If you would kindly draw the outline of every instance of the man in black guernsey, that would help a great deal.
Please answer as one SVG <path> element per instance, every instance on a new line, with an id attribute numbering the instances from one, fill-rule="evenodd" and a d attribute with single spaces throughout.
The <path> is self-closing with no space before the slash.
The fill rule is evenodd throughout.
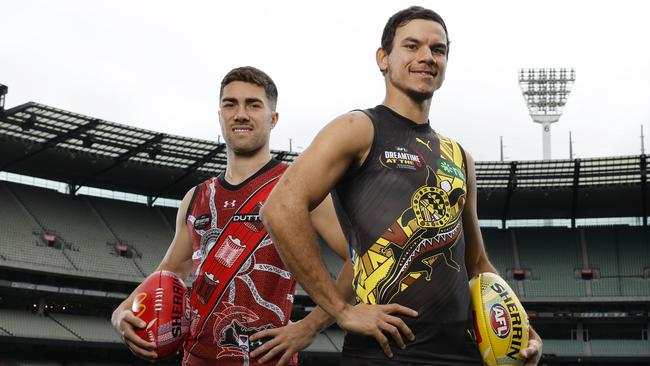
<path id="1" fill-rule="evenodd" d="M 419 7 L 411 7 L 392 15 L 385 27 L 375 60 L 385 80 L 386 94 L 382 104 L 374 108 L 346 113 L 329 123 L 317 136 L 311 145 L 287 171 L 270 196 L 260 213 L 284 261 L 311 298 L 334 318 L 341 328 L 347 331 L 341 365 L 482 365 L 476 342 L 471 337 L 471 303 L 468 279 L 481 272 L 497 272 L 486 256 L 478 222 L 476 206 L 476 182 L 473 158 L 457 143 L 433 129 L 445 123 L 428 119 L 433 94 L 443 83 L 448 58 L 449 44 L 445 22 L 436 12 Z M 338 217 L 347 239 L 354 265 L 353 286 L 357 299 L 356 305 L 346 303 L 337 292 L 320 259 L 308 214 L 331 190 L 333 194 Z M 529 365 L 536 365 L 541 355 L 542 341 L 531 328 L 529 347 L 520 352 Z"/>

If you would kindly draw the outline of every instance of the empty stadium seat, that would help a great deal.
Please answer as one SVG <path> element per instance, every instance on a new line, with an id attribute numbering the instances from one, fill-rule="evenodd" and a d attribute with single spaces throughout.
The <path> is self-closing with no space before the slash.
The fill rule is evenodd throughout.
<path id="1" fill-rule="evenodd" d="M 583 356 L 584 354 L 583 348 L 582 344 L 575 340 L 565 340 L 547 339 L 543 339 L 543 352 L 546 354 L 554 354 L 558 356 Z"/>
<path id="2" fill-rule="evenodd" d="M 509 231 L 495 228 L 481 228 L 481 231 L 488 256 L 495 267 L 504 278 L 507 278 L 509 272 L 516 267 L 513 255 L 512 242 L 510 236 Z"/>
<path id="3" fill-rule="evenodd" d="M 540 227 L 536 228 L 517 228 L 515 231 L 521 266 L 526 269 L 531 271 L 532 278 L 524 281 L 525 296 L 536 297 L 554 296 L 563 297 L 579 297 L 586 296 L 586 290 L 583 281 L 576 278 L 575 270 L 582 268 L 582 258 L 578 231 L 566 228 L 556 227 Z"/>
<path id="4" fill-rule="evenodd" d="M 591 348 L 593 356 L 626 357 L 650 356 L 650 341 L 646 340 L 621 340 L 617 339 L 615 340 L 590 340 Z M 544 345 L 546 348 L 546 341 L 544 341 Z"/>
<path id="5" fill-rule="evenodd" d="M 647 229 L 640 227 L 618 226 L 596 227 L 584 228 L 588 251 L 589 265 L 598 271 L 598 275 L 592 282 L 592 296 L 650 296 L 650 280 L 644 277 L 644 269 L 650 267 L 650 251 L 647 238 Z"/>
<path id="6" fill-rule="evenodd" d="M 49 317 L 36 315 L 25 311 L 4 309 L 0 309 L 0 327 L 12 335 L 18 337 L 40 338 L 70 340 L 82 340 Z"/>
<path id="7" fill-rule="evenodd" d="M 48 316 L 62 324 L 67 328 L 74 332 L 77 336 L 86 341 L 105 342 L 122 342 L 121 338 L 113 328 L 109 320 L 97 317 L 65 314 L 56 314 L 52 313 Z"/>

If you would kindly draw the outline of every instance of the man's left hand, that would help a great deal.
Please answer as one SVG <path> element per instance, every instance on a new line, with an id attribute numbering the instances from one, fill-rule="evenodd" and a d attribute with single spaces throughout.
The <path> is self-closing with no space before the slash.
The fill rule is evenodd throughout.
<path id="1" fill-rule="evenodd" d="M 319 332 L 309 327 L 304 321 L 299 321 L 294 323 L 292 322 L 283 327 L 263 330 L 251 336 L 249 340 L 252 342 L 267 337 L 272 338 L 249 354 L 251 358 L 255 358 L 262 357 L 257 361 L 261 364 L 267 363 L 280 356 L 280 360 L 275 364 L 278 366 L 284 366 L 290 361 L 294 354 L 309 346 L 313 342 Z"/>
<path id="2" fill-rule="evenodd" d="M 543 344 L 542 340 L 535 330 L 531 326 L 529 329 L 529 338 L 528 347 L 521 350 L 519 354 L 527 360 L 524 366 L 536 366 L 538 363 L 542 355 Z"/>

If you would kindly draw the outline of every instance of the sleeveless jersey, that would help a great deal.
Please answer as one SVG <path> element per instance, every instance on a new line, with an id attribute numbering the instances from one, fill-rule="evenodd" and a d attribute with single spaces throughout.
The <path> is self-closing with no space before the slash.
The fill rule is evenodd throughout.
<path id="1" fill-rule="evenodd" d="M 186 217 L 186 223 L 192 240 L 195 281 L 190 294 L 190 304 L 192 308 L 192 319 L 189 336 L 184 346 L 183 365 L 197 366 L 208 365 L 257 365 L 257 361 L 249 358 L 249 336 L 263 329 L 287 325 L 291 313 L 296 283 L 283 263 L 259 218 L 259 210 L 271 189 L 288 166 L 273 159 L 268 164 L 241 184 L 234 186 L 225 181 L 223 174 L 207 180 L 196 187 Z M 293 355 L 293 365 L 297 364 L 297 355 Z"/>
<path id="2" fill-rule="evenodd" d="M 395 363 L 455 365 L 481 365 L 480 356 L 468 330 L 471 326 L 470 293 L 464 259 L 465 247 L 462 225 L 462 214 L 466 198 L 466 170 L 464 153 L 459 144 L 437 133 L 427 124 L 418 124 L 405 118 L 383 105 L 364 111 L 370 117 L 374 130 L 373 142 L 367 157 L 361 167 L 349 169 L 336 186 L 333 194 L 338 217 L 349 244 L 354 267 L 353 286 L 359 301 L 369 304 L 398 303 L 418 311 L 417 318 L 402 318 L 417 337 L 414 342 L 408 342 L 404 351 L 391 342 Z M 343 357 L 387 360 L 374 338 L 347 334 L 345 339 Z"/>

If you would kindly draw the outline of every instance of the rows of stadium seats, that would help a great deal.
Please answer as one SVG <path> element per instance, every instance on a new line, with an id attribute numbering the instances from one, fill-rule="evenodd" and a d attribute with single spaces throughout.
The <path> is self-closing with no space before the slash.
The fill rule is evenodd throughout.
<path id="1" fill-rule="evenodd" d="M 573 340 L 562 340 L 544 339 L 544 354 L 553 354 L 559 356 L 592 356 L 617 357 L 650 356 L 650 341 L 646 340 L 615 340 L 601 339 L 593 340 L 581 343 Z"/>
<path id="2" fill-rule="evenodd" d="M 150 208 L 142 204 L 84 196 L 73 197 L 50 190 L 0 181 L 0 230 L 3 234 L 0 238 L 0 265 L 81 276 L 115 279 L 139 282 L 156 268 L 164 255 L 173 235 L 176 212 L 173 208 Z M 322 253 L 332 275 L 337 275 L 343 262 L 328 248 L 323 248 Z M 115 249 L 117 243 L 127 244 L 134 255 L 130 258 L 118 256 Z M 57 248 L 47 246 L 43 238 L 44 233 L 54 234 L 63 245 Z M 307 295 L 300 286 L 297 291 L 299 295 Z"/>
<path id="3" fill-rule="evenodd" d="M 122 221 L 115 218 L 115 211 L 111 209 L 116 205 L 121 208 L 117 216 L 135 219 L 133 226 L 142 225 L 146 227 L 154 216 L 149 212 L 142 215 L 141 209 L 156 212 L 141 205 L 131 205 L 121 202 L 84 197 L 72 197 L 50 190 L 3 182 L 0 186 L 0 198 L 3 202 L 0 223 L 3 232 L 0 258 L 2 265 L 88 277 L 113 279 L 138 282 L 154 268 L 149 262 L 159 262 L 171 237 L 171 233 L 166 220 L 160 214 L 157 232 L 163 232 L 167 235 L 165 247 L 148 248 L 161 240 L 142 240 L 146 255 L 136 259 L 119 256 L 114 248 L 122 239 L 115 232 L 126 232 L 129 236 L 133 233 L 125 229 Z M 43 239 L 44 233 L 56 236 L 57 246 L 49 247 Z M 98 211 L 103 208 L 107 213 Z"/>
<path id="4" fill-rule="evenodd" d="M 6 309 L 0 309 L 0 326 L 5 332 L 17 337 L 42 338 L 68 340 L 84 340 L 62 326 L 52 318 L 48 317 L 34 315 L 25 311 Z"/>
<path id="5" fill-rule="evenodd" d="M 66 272 L 73 269 L 72 265 L 64 256 L 60 250 L 39 246 L 38 236 L 33 233 L 40 233 L 41 230 L 37 222 L 32 219 L 21 204 L 9 190 L 5 184 L 0 184 L 0 222 L 2 226 L 2 245 L 0 245 L 0 258 L 5 262 L 11 262 L 23 268 L 42 269 L 54 272 Z"/>
<path id="6" fill-rule="evenodd" d="M 650 280 L 647 275 L 650 268 L 650 247 L 647 230 L 641 227 L 613 226 L 609 227 L 588 227 L 575 229 L 554 227 L 520 228 L 512 228 L 505 230 L 490 228 L 482 229 L 483 235 L 488 253 L 495 266 L 520 296 L 525 297 L 643 296 L 650 296 Z M 584 269 L 592 270 L 593 279 L 583 279 L 580 272 Z M 524 279 L 519 281 L 515 280 L 515 272 L 518 268 Z"/>
<path id="7" fill-rule="evenodd" d="M 0 181 L 0 229 L 3 233 L 0 249 L 0 265 L 93 277 L 139 282 L 158 265 L 172 237 L 176 209 L 149 208 L 145 205 L 91 197 L 73 197 L 50 190 Z M 493 228 L 482 229 L 488 253 L 495 266 L 521 297 L 650 296 L 650 248 L 647 229 L 641 227 L 613 226 L 571 229 L 558 227 L 512 228 L 504 230 Z M 343 262 L 326 246 L 321 252 L 330 273 L 335 277 Z M 61 249 L 48 247 L 42 239 L 43 232 L 54 233 L 63 244 Z M 130 258 L 117 255 L 115 243 L 126 243 L 134 255 Z M 593 270 L 593 279 L 587 280 L 581 278 L 581 269 Z M 524 278 L 516 279 L 515 271 Z"/>
<path id="8" fill-rule="evenodd" d="M 146 274 L 153 272 L 160 262 L 173 235 L 173 230 L 160 210 L 149 208 L 145 205 L 127 202 L 121 202 L 113 200 L 94 198 L 88 198 L 89 203 L 94 207 L 108 227 L 121 243 L 127 244 L 138 252 L 135 260 Z"/>
<path id="9" fill-rule="evenodd" d="M 524 282 L 526 296 L 536 297 L 541 296 L 585 296 L 585 287 L 582 282 L 573 280 L 575 270 L 582 267 L 580 261 L 580 249 L 577 231 L 563 228 L 523 228 L 515 231 L 522 268 L 530 268 L 532 272 L 532 280 Z"/>

